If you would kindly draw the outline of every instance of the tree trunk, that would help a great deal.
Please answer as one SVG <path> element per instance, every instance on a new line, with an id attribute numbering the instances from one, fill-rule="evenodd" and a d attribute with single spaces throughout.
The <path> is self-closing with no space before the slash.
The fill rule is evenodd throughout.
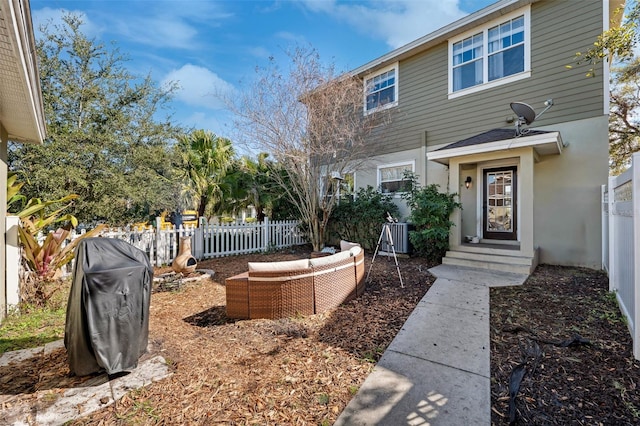
<path id="1" fill-rule="evenodd" d="M 311 219 L 310 228 L 310 241 L 312 245 L 314 251 L 321 251 L 322 247 L 322 242 L 320 229 L 321 229 L 319 221 L 317 216 Z"/>
<path id="2" fill-rule="evenodd" d="M 207 200 L 206 196 L 203 195 L 200 197 L 200 201 L 198 207 L 198 217 L 203 217 L 205 213 L 206 203 L 207 205 Z"/>

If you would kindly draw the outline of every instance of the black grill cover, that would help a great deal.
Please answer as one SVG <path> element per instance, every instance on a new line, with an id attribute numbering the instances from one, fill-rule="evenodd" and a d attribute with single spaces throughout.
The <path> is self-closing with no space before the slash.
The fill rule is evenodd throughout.
<path id="1" fill-rule="evenodd" d="M 78 244 L 75 254 L 76 260 L 66 314 L 64 343 L 67 351 L 71 373 L 81 376 L 105 370 L 109 374 L 130 371 L 136 367 L 139 358 L 146 350 L 148 341 L 149 311 L 153 270 L 145 253 L 122 240 L 106 238 L 85 238 Z"/>

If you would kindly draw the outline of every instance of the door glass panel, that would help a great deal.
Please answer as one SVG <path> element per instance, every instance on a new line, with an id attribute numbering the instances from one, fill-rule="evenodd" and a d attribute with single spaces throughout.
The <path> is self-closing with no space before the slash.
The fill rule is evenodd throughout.
<path id="1" fill-rule="evenodd" d="M 487 186 L 486 190 L 487 198 L 487 216 L 486 231 L 493 232 L 513 232 L 513 217 L 512 204 L 513 206 L 512 193 L 513 171 L 509 170 L 503 170 L 505 171 L 487 172 Z"/>

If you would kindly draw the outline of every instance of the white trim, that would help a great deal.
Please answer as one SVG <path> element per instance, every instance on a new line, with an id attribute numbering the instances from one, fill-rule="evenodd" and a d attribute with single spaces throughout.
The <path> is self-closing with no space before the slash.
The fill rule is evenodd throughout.
<path id="1" fill-rule="evenodd" d="M 420 50 L 423 45 L 436 41 L 447 36 L 468 25 L 485 17 L 499 12 L 503 9 L 523 1 L 524 0 L 501 0 L 478 11 L 464 17 L 403 46 L 394 50 L 359 67 L 352 71 L 352 75 L 359 75 L 383 65 L 401 56 Z"/>
<path id="2" fill-rule="evenodd" d="M 497 169 L 515 167 L 516 181 L 516 238 L 517 243 L 521 241 L 521 207 L 520 209 L 522 183 L 520 177 L 520 157 L 516 157 L 503 160 L 493 161 L 478 163 L 477 170 L 476 182 L 478 182 L 478 190 L 476 200 L 477 205 L 476 208 L 477 215 L 476 228 L 476 235 L 484 236 L 484 212 L 483 208 L 484 198 L 484 170 L 489 169 Z"/>
<path id="3" fill-rule="evenodd" d="M 634 153 L 632 156 L 632 179 L 633 219 L 633 239 L 634 261 L 635 266 L 633 276 L 633 285 L 634 293 L 633 308 L 634 314 L 630 321 L 633 325 L 633 333 L 632 337 L 633 343 L 633 353 L 636 360 L 640 360 L 640 273 L 638 273 L 638 262 L 640 259 L 640 169 L 640 153 Z M 615 197 L 612 190 L 609 195 L 610 200 Z"/>
<path id="4" fill-rule="evenodd" d="M 562 154 L 562 140 L 559 132 L 552 132 L 538 135 L 527 136 L 473 145 L 448 149 L 435 151 L 431 151 L 427 153 L 427 159 L 431 161 L 443 160 L 447 160 L 453 157 L 457 157 L 496 151 L 513 149 L 525 147 L 533 147 L 545 144 L 555 144 L 557 148 L 558 154 Z"/>
<path id="5" fill-rule="evenodd" d="M 373 113 L 397 106 L 399 101 L 398 97 L 399 93 L 399 63 L 397 62 L 385 67 L 364 76 L 363 81 L 363 112 L 365 116 Z M 377 76 L 394 69 L 394 102 L 388 103 L 374 108 L 370 110 L 367 110 L 367 97 L 368 93 L 367 88 L 367 80 L 373 79 Z"/>
<path id="6" fill-rule="evenodd" d="M 24 121 L 24 125 L 17 126 L 6 126 L 10 120 L 5 117 L 5 127 L 13 127 L 14 133 L 8 133 L 8 139 L 17 142 L 42 144 L 46 137 L 46 125 L 39 77 L 30 9 L 27 2 L 20 0 L 2 1 L 0 8 L 0 20 L 4 19 L 6 23 L 6 31 L 9 41 L 9 50 L 13 49 L 15 53 L 15 62 L 11 63 L 11 67 L 15 66 L 20 78 L 23 85 L 16 89 L 22 96 L 18 101 L 30 114 Z M 7 117 L 11 119 L 16 117 Z"/>
<path id="7" fill-rule="evenodd" d="M 397 167 L 407 165 L 411 165 L 412 172 L 415 173 L 415 169 L 416 163 L 415 158 L 414 160 L 410 160 L 393 163 L 378 165 L 377 167 L 376 176 L 377 188 L 380 189 L 382 183 L 380 177 L 380 169 L 387 168 Z M 385 193 L 393 196 L 402 194 L 405 192 L 394 192 L 392 193 Z"/>
<path id="8" fill-rule="evenodd" d="M 494 80 L 490 82 L 485 83 L 476 85 L 471 87 L 454 92 L 448 94 L 448 99 L 453 99 L 461 97 L 469 94 L 478 92 L 499 86 L 517 81 L 531 77 L 531 71 L 525 71 L 520 73 L 512 75 L 499 79 Z M 450 85 L 452 85 L 452 81 L 451 77 L 452 73 L 450 71 Z"/>
<path id="9" fill-rule="evenodd" d="M 603 94 L 604 92 L 603 101 L 603 115 L 609 115 L 610 111 L 610 66 L 608 57 L 605 57 L 602 64 L 603 68 Z M 607 31 L 610 27 L 609 4 L 609 0 L 603 0 L 602 4 L 603 10 L 602 17 L 603 15 L 603 31 Z"/>
<path id="10" fill-rule="evenodd" d="M 493 20 L 448 40 L 448 99 L 453 99 L 468 94 L 484 90 L 523 79 L 531 76 L 531 17 L 530 4 L 513 12 L 501 16 Z M 520 16 L 524 16 L 524 68 L 523 72 L 495 80 L 489 81 L 488 76 L 489 57 L 488 46 L 488 29 Z M 453 45 L 458 42 L 464 39 L 480 33 L 483 33 L 483 83 L 467 88 L 453 92 Z"/>

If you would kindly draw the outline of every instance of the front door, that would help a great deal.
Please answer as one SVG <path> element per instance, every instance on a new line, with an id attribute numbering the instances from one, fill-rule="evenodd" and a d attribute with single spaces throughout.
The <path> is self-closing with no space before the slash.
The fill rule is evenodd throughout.
<path id="1" fill-rule="evenodd" d="M 483 171 L 483 181 L 484 185 L 483 192 L 483 239 L 506 240 L 517 240 L 517 195 L 516 191 L 517 185 L 517 167 L 509 167 L 489 169 Z"/>

